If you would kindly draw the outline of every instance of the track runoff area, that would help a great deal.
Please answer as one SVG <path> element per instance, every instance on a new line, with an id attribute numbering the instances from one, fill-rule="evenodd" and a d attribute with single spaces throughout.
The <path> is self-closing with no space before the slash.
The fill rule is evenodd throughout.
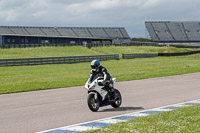
<path id="1" fill-rule="evenodd" d="M 138 117 L 144 117 L 152 114 L 156 114 L 167 111 L 170 111 L 174 109 L 180 108 L 185 106 L 189 106 L 196 105 L 200 104 L 200 99 L 196 100 L 187 102 L 170 105 L 157 108 L 150 109 L 137 112 L 134 112 L 122 115 L 116 116 L 111 117 L 97 120 L 88 122 L 82 123 L 77 124 L 63 127 L 58 128 L 44 131 L 38 132 L 36 133 L 75 133 L 79 132 L 92 130 L 99 129 L 103 127 L 110 126 L 108 125 L 115 124 L 121 122 L 125 122 L 129 120 L 133 120 L 137 118 Z"/>

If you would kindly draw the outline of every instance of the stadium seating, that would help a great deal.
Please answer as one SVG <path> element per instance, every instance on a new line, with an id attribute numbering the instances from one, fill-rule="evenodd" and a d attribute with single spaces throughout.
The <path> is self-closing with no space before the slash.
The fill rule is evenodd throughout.
<path id="1" fill-rule="evenodd" d="M 200 42 L 200 22 L 179 22 L 161 21 L 154 21 L 152 22 L 145 22 L 146 28 L 153 41 L 158 42 Z"/>
<path id="2" fill-rule="evenodd" d="M 187 37 L 188 35 L 189 40 L 193 41 L 198 40 L 200 40 L 200 26 L 198 22 L 185 22 L 183 23 L 185 28 L 187 32 Z"/>

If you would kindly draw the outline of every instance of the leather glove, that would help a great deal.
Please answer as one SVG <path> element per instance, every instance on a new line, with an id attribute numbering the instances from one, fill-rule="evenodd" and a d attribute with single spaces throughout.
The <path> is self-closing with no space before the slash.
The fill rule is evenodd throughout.
<path id="1" fill-rule="evenodd" d="M 106 81 L 105 80 L 101 82 L 103 83 L 101 84 L 106 85 Z"/>

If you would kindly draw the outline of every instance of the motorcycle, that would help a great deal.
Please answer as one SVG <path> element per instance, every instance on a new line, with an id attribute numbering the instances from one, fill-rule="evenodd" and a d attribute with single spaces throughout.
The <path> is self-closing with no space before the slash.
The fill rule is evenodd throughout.
<path id="1" fill-rule="evenodd" d="M 99 77 L 98 78 L 94 80 L 91 84 L 88 84 L 88 81 L 86 82 L 85 87 L 86 88 L 88 92 L 87 103 L 90 110 L 94 112 L 98 111 L 99 107 L 106 106 L 110 105 L 115 108 L 119 108 L 122 102 L 122 98 L 120 93 L 117 89 L 113 88 L 114 83 L 116 82 L 116 78 L 114 78 L 112 79 L 113 83 L 109 85 L 111 89 L 111 92 L 106 91 L 105 86 L 102 84 L 103 78 Z M 113 94 L 115 95 L 110 95 Z"/>

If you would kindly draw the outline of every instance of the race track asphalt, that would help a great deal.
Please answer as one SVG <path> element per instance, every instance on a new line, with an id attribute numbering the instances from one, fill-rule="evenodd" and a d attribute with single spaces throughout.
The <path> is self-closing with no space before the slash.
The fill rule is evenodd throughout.
<path id="1" fill-rule="evenodd" d="M 8 94 L 0 95 L 0 133 L 29 133 L 52 129 L 65 126 L 94 120 L 137 111 L 144 110 L 167 105 L 199 99 L 200 97 L 200 73 L 195 73 L 191 74 L 187 74 L 181 75 L 147 79 L 130 81 L 117 82 L 115 86 L 121 92 L 123 100 L 121 107 L 117 109 L 113 109 L 110 105 L 99 109 L 99 112 L 91 112 L 87 105 L 87 92 L 83 86 L 72 87 L 48 90 L 28 92 Z"/>

